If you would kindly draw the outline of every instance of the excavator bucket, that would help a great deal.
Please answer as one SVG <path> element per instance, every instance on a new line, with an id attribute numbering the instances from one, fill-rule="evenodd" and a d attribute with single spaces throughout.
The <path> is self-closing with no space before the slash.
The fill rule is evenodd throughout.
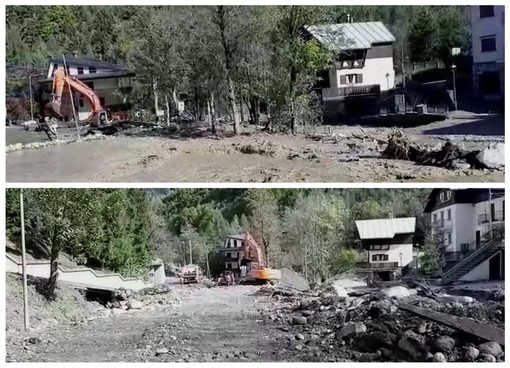
<path id="1" fill-rule="evenodd" d="M 45 108 L 50 110 L 52 111 L 59 116 L 61 116 L 61 103 L 60 103 L 53 101 L 47 104 L 46 104 Z"/>

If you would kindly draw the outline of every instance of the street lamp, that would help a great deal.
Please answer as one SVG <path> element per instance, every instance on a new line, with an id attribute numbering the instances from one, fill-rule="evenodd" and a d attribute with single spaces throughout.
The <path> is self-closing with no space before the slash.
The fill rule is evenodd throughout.
<path id="1" fill-rule="evenodd" d="M 400 261 L 400 268 L 402 268 L 403 262 L 402 257 L 403 259 L 403 253 L 401 252 L 399 253 Z"/>
<path id="2" fill-rule="evenodd" d="M 454 64 L 452 64 L 451 68 L 453 76 L 453 91 L 454 105 L 454 109 L 457 110 L 458 106 L 457 107 L 457 102 L 456 83 L 456 70 L 457 66 Z"/>
<path id="3" fill-rule="evenodd" d="M 390 87 L 390 84 L 389 79 L 390 75 L 389 73 L 385 73 L 387 74 L 385 75 L 387 80 L 387 88 L 389 91 Z"/>
<path id="4" fill-rule="evenodd" d="M 33 101 L 32 84 L 32 79 L 31 81 L 32 75 L 29 74 L 28 77 L 29 81 L 29 85 L 30 101 L 30 112 L 31 120 L 34 120 L 33 113 Z"/>

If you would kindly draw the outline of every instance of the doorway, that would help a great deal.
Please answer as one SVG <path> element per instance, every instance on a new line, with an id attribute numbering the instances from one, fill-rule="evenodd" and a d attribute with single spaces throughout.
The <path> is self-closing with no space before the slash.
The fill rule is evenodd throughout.
<path id="1" fill-rule="evenodd" d="M 492 280 L 498 280 L 502 278 L 502 259 L 501 252 L 498 252 L 498 253 L 491 258 L 490 257 L 489 264 L 489 279 Z"/>
<path id="2" fill-rule="evenodd" d="M 481 234 L 480 230 L 477 230 L 476 233 L 475 241 L 476 247 L 477 250 L 480 246 L 481 242 Z"/>

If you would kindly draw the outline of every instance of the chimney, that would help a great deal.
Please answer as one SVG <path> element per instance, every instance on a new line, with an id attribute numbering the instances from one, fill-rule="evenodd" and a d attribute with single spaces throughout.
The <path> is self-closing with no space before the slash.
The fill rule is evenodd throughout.
<path id="1" fill-rule="evenodd" d="M 351 15 L 349 14 L 347 14 L 347 23 L 351 23 Z"/>
<path id="2" fill-rule="evenodd" d="M 78 58 L 78 51 L 74 50 L 76 51 L 73 51 L 73 56 L 74 58 Z"/>

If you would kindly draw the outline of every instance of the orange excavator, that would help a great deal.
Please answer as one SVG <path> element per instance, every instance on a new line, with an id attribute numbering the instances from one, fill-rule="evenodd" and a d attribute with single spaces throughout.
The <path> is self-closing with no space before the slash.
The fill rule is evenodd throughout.
<path id="1" fill-rule="evenodd" d="M 267 282 L 273 280 L 278 280 L 281 278 L 281 274 L 280 270 L 270 268 L 266 267 L 262 250 L 258 243 L 253 238 L 250 233 L 246 232 L 245 235 L 244 247 L 242 247 L 240 254 L 240 267 L 246 266 L 246 278 L 241 273 L 241 282 L 247 283 L 250 282 Z"/>
<path id="2" fill-rule="evenodd" d="M 92 125 L 99 128 L 111 125 L 113 121 L 107 112 L 102 106 L 99 97 L 95 94 L 93 90 L 74 76 L 68 76 L 62 67 L 58 67 L 53 76 L 52 97 L 52 101 L 45 106 L 53 111 L 58 115 L 61 116 L 61 112 L 62 96 L 65 84 L 69 85 L 73 89 L 77 91 L 88 99 L 92 107 L 92 114 L 89 120 L 92 120 Z"/>

